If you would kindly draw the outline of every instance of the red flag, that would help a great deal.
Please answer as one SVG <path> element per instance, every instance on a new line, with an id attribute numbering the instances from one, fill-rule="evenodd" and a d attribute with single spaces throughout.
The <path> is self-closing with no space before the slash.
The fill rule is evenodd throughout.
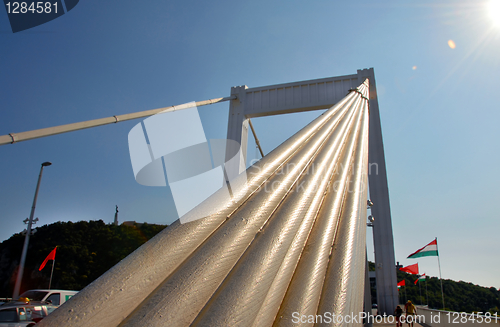
<path id="1" fill-rule="evenodd" d="M 412 274 L 419 274 L 418 263 L 411 265 L 405 267 L 399 268 L 399 270 Z"/>
<path id="2" fill-rule="evenodd" d="M 45 259 L 41 265 L 39 269 L 40 272 L 43 268 L 44 268 L 48 261 L 49 260 L 55 260 L 56 251 L 57 247 L 55 247 L 49 254 Z"/>
<path id="3" fill-rule="evenodd" d="M 397 283 L 398 288 L 399 287 L 402 286 L 405 286 L 405 280 L 403 280 Z"/>

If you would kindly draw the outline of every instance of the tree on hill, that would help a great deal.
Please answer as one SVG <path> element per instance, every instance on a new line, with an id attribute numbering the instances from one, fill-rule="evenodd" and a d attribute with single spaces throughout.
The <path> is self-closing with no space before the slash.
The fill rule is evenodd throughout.
<path id="1" fill-rule="evenodd" d="M 163 229 L 167 225 L 135 224 L 131 226 L 106 224 L 100 219 L 99 221 L 61 222 L 39 227 L 36 234 L 31 237 L 21 287 L 21 292 L 31 289 L 48 287 L 52 262 L 51 260 L 42 271 L 38 270 L 45 257 L 57 246 L 57 250 L 52 283 L 52 288 L 73 290 L 80 290 L 93 281 L 109 269 Z M 24 239 L 24 235 L 16 234 L 0 244 L 0 297 L 8 297 L 12 295 Z"/>

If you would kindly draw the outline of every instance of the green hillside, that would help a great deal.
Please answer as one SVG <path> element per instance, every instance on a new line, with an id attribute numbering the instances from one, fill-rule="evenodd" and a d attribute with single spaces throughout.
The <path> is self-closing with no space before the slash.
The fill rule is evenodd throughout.
<path id="1" fill-rule="evenodd" d="M 45 268 L 40 273 L 38 269 L 43 261 L 52 250 L 57 246 L 57 251 L 52 284 L 52 288 L 75 290 L 80 290 L 90 283 L 167 226 L 164 225 L 136 224 L 132 226 L 105 224 L 102 220 L 97 221 L 61 222 L 39 227 L 36 232 L 30 239 L 21 291 L 38 288 L 48 288 L 52 262 L 48 262 Z M 0 297 L 8 297 L 12 296 L 17 270 L 25 237 L 20 234 L 16 234 L 0 244 Z"/>
<path id="2" fill-rule="evenodd" d="M 443 284 L 445 307 L 448 311 L 467 312 L 499 312 L 500 302 L 500 292 L 494 287 L 488 288 L 462 281 L 457 282 L 449 279 L 444 279 Z M 406 281 L 406 297 L 416 304 L 426 304 L 426 284 L 427 282 L 428 300 L 428 304 L 430 308 L 442 309 L 442 303 L 441 286 L 439 278 L 435 277 L 428 278 L 420 285 L 422 297 L 420 297 L 419 286 L 414 284 L 415 280 L 417 279 L 416 275 L 412 275 L 404 272 L 398 271 L 398 281 L 402 281 L 403 277 Z M 404 289 L 399 290 L 400 299 L 404 300 Z"/>

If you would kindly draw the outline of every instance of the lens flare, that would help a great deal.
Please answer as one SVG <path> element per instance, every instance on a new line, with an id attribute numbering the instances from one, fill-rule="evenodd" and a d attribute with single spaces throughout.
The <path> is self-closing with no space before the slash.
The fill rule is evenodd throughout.
<path id="1" fill-rule="evenodd" d="M 448 42 L 448 44 L 451 49 L 455 49 L 456 45 L 454 41 L 450 39 Z"/>
<path id="2" fill-rule="evenodd" d="M 500 27 L 500 0 L 490 0 L 488 4 L 488 10 L 490 17 L 495 25 L 498 27 Z"/>

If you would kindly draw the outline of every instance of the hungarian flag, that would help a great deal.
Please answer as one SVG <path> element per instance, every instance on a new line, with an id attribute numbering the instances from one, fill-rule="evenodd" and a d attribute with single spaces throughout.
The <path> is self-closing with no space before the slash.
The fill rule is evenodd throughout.
<path id="1" fill-rule="evenodd" d="M 55 260 L 56 251 L 57 247 L 55 247 L 49 254 L 45 259 L 41 265 L 39 269 L 40 272 L 45 266 L 49 260 Z"/>
<path id="2" fill-rule="evenodd" d="M 437 241 L 437 237 L 436 239 L 425 246 L 424 247 L 409 255 L 407 258 L 415 258 L 429 256 L 438 256 Z"/>
<path id="3" fill-rule="evenodd" d="M 418 263 L 404 267 L 399 268 L 400 271 L 403 271 L 412 274 L 419 274 Z"/>
<path id="4" fill-rule="evenodd" d="M 414 284 L 416 285 L 419 281 L 427 279 L 426 278 L 425 272 L 424 274 L 419 277 L 419 278 L 415 280 Z"/>
<path id="5" fill-rule="evenodd" d="M 401 286 L 405 286 L 405 280 L 403 280 L 397 283 L 398 288 L 403 287 Z"/>

